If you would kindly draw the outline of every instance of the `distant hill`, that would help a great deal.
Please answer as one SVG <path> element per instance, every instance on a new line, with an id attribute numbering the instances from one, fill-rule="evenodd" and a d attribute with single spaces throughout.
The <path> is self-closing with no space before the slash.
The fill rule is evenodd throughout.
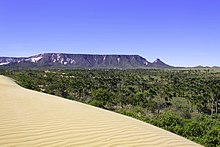
<path id="1" fill-rule="evenodd" d="M 165 63 L 158 58 L 151 64 L 151 66 L 156 67 L 167 68 L 171 67 L 171 66 Z"/>
<path id="2" fill-rule="evenodd" d="M 40 54 L 28 57 L 0 57 L 0 65 L 5 67 L 12 68 L 20 67 L 27 68 L 50 67 L 57 68 L 55 67 L 64 68 L 90 68 L 92 69 L 101 68 L 126 69 L 141 68 L 166 68 L 173 67 L 167 64 L 166 64 L 159 59 L 151 63 L 144 58 L 138 55 L 105 55 L 83 54 L 75 54 L 55 53 L 43 53 L 45 54 Z"/>

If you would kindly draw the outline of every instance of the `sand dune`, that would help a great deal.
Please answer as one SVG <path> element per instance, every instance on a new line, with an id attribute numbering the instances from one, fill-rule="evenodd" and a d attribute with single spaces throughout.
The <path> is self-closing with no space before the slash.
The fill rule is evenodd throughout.
<path id="1" fill-rule="evenodd" d="M 10 79 L 0 75 L 0 146 L 6 147 L 9 146 L 33 147 L 38 146 L 58 146 L 56 147 L 71 146 L 95 147 L 99 146 L 104 147 L 106 146 L 111 147 L 116 146 L 120 147 L 125 146 L 139 146 L 148 147 L 158 146 L 163 147 L 167 146 L 180 147 L 188 147 L 201 146 L 184 138 L 151 125 L 122 115 L 97 108 L 88 105 L 54 96 L 25 89 L 19 86 Z"/>

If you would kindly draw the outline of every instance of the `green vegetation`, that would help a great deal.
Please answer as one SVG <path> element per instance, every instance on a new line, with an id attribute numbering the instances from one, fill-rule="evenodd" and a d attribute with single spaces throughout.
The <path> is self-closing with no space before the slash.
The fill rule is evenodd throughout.
<path id="1" fill-rule="evenodd" d="M 220 70 L 210 69 L 182 69 L 168 70 L 147 69 L 145 70 L 52 70 L 48 71 L 40 70 L 28 70 L 24 71 L 6 70 L 1 70 L 0 73 L 1 74 L 14 78 L 22 86 L 31 89 L 63 97 L 68 99 L 75 100 L 92 105 L 130 116 L 168 130 L 191 140 L 209 147 L 220 146 L 220 74 Z"/>

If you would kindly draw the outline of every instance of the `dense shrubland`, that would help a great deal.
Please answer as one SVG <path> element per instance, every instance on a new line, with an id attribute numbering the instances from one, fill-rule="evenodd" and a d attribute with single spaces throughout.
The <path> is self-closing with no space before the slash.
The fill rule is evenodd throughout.
<path id="1" fill-rule="evenodd" d="M 220 93 L 220 71 L 212 69 L 192 70 L 162 70 L 150 69 L 148 70 L 49 70 L 30 70 L 22 71 L 2 70 L 0 73 L 13 78 L 16 79 L 19 84 L 27 88 L 63 97 L 68 99 L 75 100 L 113 111 L 139 119 L 170 131 L 206 146 L 220 146 Z"/>

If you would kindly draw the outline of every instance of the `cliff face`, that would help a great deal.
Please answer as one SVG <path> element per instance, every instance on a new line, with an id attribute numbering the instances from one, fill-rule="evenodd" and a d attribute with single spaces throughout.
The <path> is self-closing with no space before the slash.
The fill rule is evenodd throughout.
<path id="1" fill-rule="evenodd" d="M 29 57 L 13 58 L 15 57 L 0 57 L 0 65 L 12 67 L 20 67 L 18 66 L 25 67 L 33 67 L 31 66 L 40 67 L 45 67 L 49 66 L 56 67 L 79 68 L 132 68 L 137 68 L 158 67 L 168 67 L 170 66 L 157 59 L 161 62 L 154 62 L 152 63 L 148 61 L 144 58 L 138 55 L 104 55 L 82 54 L 73 54 L 53 53 L 44 53 L 46 54 L 41 54 Z"/>

